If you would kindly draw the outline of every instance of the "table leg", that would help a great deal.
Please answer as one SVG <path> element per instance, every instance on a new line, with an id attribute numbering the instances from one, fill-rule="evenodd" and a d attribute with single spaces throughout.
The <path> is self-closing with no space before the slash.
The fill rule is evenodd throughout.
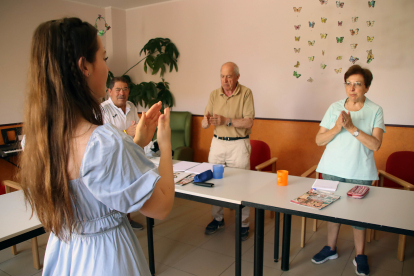
<path id="1" fill-rule="evenodd" d="M 255 237 L 254 244 L 254 276 L 262 276 L 263 274 L 263 266 L 264 244 L 264 211 L 265 210 L 256 208 L 255 211 L 255 230 L 254 239 Z"/>
<path id="2" fill-rule="evenodd" d="M 33 262 L 34 266 L 35 269 L 40 270 L 41 268 L 39 256 L 38 245 L 37 237 L 35 237 L 31 239 L 32 247 Z"/>
<path id="3" fill-rule="evenodd" d="M 289 269 L 289 264 L 290 246 L 291 226 L 291 215 L 285 213 L 284 216 L 283 231 L 282 252 L 282 259 L 281 270 L 284 271 L 288 271 Z"/>
<path id="4" fill-rule="evenodd" d="M 154 251 L 153 238 L 153 231 L 154 219 L 152 218 L 147 217 L 146 219 L 147 221 L 147 230 L 148 250 L 149 266 L 151 274 L 151 275 L 155 275 Z"/>
<path id="5" fill-rule="evenodd" d="M 241 230 L 242 218 L 241 214 L 242 206 L 238 205 L 235 210 L 235 232 L 236 230 L 235 237 L 235 254 L 236 252 L 235 259 L 235 274 L 236 276 L 240 276 L 241 274 Z"/>
<path id="6" fill-rule="evenodd" d="M 278 212 L 274 212 L 275 214 L 275 223 L 274 240 L 274 262 L 278 262 L 279 258 L 279 247 L 280 223 L 280 213 Z"/>

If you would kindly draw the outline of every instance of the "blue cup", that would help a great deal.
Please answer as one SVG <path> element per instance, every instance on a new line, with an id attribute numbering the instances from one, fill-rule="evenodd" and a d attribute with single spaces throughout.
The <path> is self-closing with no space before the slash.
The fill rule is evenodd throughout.
<path id="1" fill-rule="evenodd" d="M 213 178 L 216 179 L 222 179 L 223 177 L 224 170 L 224 166 L 222 165 L 213 165 Z"/>

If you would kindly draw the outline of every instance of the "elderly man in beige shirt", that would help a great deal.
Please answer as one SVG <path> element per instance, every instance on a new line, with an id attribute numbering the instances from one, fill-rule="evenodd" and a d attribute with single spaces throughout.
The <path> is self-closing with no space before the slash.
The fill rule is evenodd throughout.
<path id="1" fill-rule="evenodd" d="M 221 82 L 221 87 L 211 92 L 209 100 L 204 113 L 204 117 L 202 121 L 202 127 L 207 130 L 212 124 L 215 128 L 209 154 L 208 163 L 221 164 L 234 168 L 250 169 L 250 159 L 251 149 L 249 137 L 255 116 L 253 96 L 250 89 L 238 83 L 240 75 L 238 66 L 232 62 L 228 62 L 222 65 L 220 74 Z M 223 208 L 218 206 L 213 206 L 212 211 L 213 221 L 206 226 L 205 234 L 209 235 L 214 233 L 219 229 L 224 227 Z M 249 222 L 248 220 L 250 208 L 246 207 L 242 209 L 242 229 L 241 234 L 242 240 L 246 240 L 249 235 Z"/>

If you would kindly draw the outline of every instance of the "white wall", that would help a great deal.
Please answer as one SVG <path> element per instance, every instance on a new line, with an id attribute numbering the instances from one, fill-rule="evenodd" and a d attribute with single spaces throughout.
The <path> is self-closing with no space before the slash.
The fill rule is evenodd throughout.
<path id="1" fill-rule="evenodd" d="M 56 19 L 64 17 L 78 17 L 85 21 L 87 21 L 93 25 L 99 13 L 105 15 L 105 10 L 97 7 L 69 2 L 50 0 L 2 0 L 0 3 L 0 36 L 1 34 L 0 52 L 0 124 L 8 124 L 22 122 L 28 70 L 29 62 L 31 38 L 35 29 L 39 24 L 48 20 Z"/>
<path id="2" fill-rule="evenodd" d="M 98 14 L 105 15 L 112 28 L 104 37 L 109 55 L 108 66 L 118 76 L 140 59 L 139 51 L 149 39 L 156 37 L 168 37 L 176 44 L 181 54 L 178 64 L 179 72 L 166 73 L 165 79 L 169 82 L 176 101 L 175 110 L 187 110 L 195 114 L 202 114 L 210 92 L 220 86 L 219 73 L 221 64 L 227 61 L 234 61 L 239 65 L 241 72 L 240 82 L 252 89 L 255 99 L 256 117 L 273 118 L 320 120 L 328 106 L 333 102 L 345 97 L 343 74 L 351 64 L 348 60 L 351 54 L 360 58 L 360 64 L 371 69 L 374 75 L 374 80 L 367 97 L 384 107 L 386 124 L 414 125 L 413 92 L 414 80 L 412 76 L 414 60 L 412 31 L 414 27 L 414 0 L 376 1 L 376 8 L 368 8 L 367 1 L 347 0 L 343 9 L 336 8 L 334 0 L 323 6 L 317 1 L 302 0 L 290 1 L 264 0 L 185 0 L 162 3 L 124 11 L 112 8 L 103 9 L 92 6 L 57 0 L 1 0 L 0 5 L 0 33 L 2 37 L 0 45 L 0 124 L 22 122 L 31 36 L 34 30 L 41 22 L 66 16 L 76 16 L 93 24 Z M 160 81 L 158 77 L 144 74 L 142 64 L 129 72 L 135 81 Z M 366 64 L 366 49 L 372 49 L 376 59 L 370 64 Z M 361 32 L 356 36 L 350 36 L 349 29 L 359 27 Z M 343 44 L 336 44 L 335 36 L 345 36 Z M 366 20 L 376 20 L 373 28 L 366 27 Z M 321 32 L 328 33 L 328 38 L 322 41 L 319 35 Z M 298 80 L 292 76 L 295 69 L 302 75 Z M 308 20 L 317 22 L 314 29 L 308 27 Z M 302 6 L 302 13 L 293 13 L 294 7 Z M 372 43 L 366 41 L 367 34 L 376 37 Z M 357 50 L 350 49 L 350 43 L 359 43 Z M 316 40 L 315 46 L 307 46 L 307 40 Z M 353 16 L 359 16 L 359 23 L 350 22 Z M 301 47 L 301 54 L 294 54 L 294 47 Z M 322 16 L 328 18 L 327 24 L 322 24 L 320 20 Z M 337 27 L 337 20 L 343 20 L 344 27 Z M 307 62 L 310 55 L 315 55 L 315 62 Z M 336 74 L 333 68 L 342 68 L 342 74 Z M 302 24 L 300 31 L 293 30 L 296 24 Z M 301 35 L 300 42 L 294 42 L 294 36 Z M 321 61 L 328 66 L 325 70 L 320 69 Z M 297 69 L 293 67 L 298 60 L 302 65 Z M 337 55 L 343 55 L 342 62 L 335 59 Z M 313 84 L 305 81 L 310 77 L 314 79 Z M 326 52 L 325 57 L 320 53 L 323 48 Z"/>
<path id="3" fill-rule="evenodd" d="M 244 0 L 182 0 L 127 10 L 127 62 L 130 66 L 140 59 L 139 51 L 148 40 L 155 37 L 168 37 L 176 44 L 181 54 L 178 65 L 180 71 L 165 75 L 177 102 L 174 110 L 187 110 L 195 114 L 202 114 L 210 92 L 219 86 L 219 72 L 221 64 L 227 61 L 234 61 L 239 65 L 241 74 L 240 83 L 250 87 L 254 93 L 256 117 L 315 120 L 320 120 L 331 103 L 345 97 L 343 74 L 352 65 L 348 59 L 352 55 L 360 58 L 359 64 L 372 70 L 374 78 L 368 97 L 383 107 L 387 124 L 414 125 L 413 93 L 414 79 L 411 75 L 414 68 L 413 37 L 414 21 L 414 1 L 409 0 L 389 1 L 376 1 L 376 8 L 369 8 L 367 1 L 347 0 L 343 9 L 337 8 L 334 0 L 322 6 L 319 1 L 300 0 L 292 1 L 262 0 L 258 1 Z M 141 66 L 132 70 L 130 74 L 136 82 L 160 79 L 144 74 Z M 367 65 L 367 49 L 373 49 L 374 61 Z M 351 36 L 349 29 L 360 28 L 359 35 Z M 336 36 L 345 36 L 344 43 L 336 43 Z M 367 28 L 367 20 L 376 21 L 373 27 Z M 308 21 L 316 21 L 315 28 L 308 28 Z M 293 7 L 302 7 L 301 13 L 293 13 Z M 326 40 L 320 39 L 320 33 L 329 33 Z M 299 78 L 292 77 L 294 70 L 303 75 Z M 351 42 L 359 44 L 355 51 L 350 48 Z M 316 40 L 315 46 L 308 46 L 308 40 Z M 367 42 L 367 35 L 375 37 L 373 42 Z M 294 54 L 294 47 L 301 48 L 300 54 Z M 315 62 L 308 62 L 308 56 L 315 56 Z M 328 18 L 326 25 L 321 23 L 321 17 Z M 298 32 L 293 27 L 298 24 L 303 25 Z M 297 69 L 293 67 L 298 60 L 302 65 Z M 353 23 L 351 17 L 359 17 L 358 23 Z M 342 68 L 342 74 L 334 73 L 336 68 Z M 343 27 L 338 27 L 337 20 L 343 20 Z M 294 36 L 301 36 L 300 42 L 295 42 Z M 336 61 L 337 55 L 342 55 L 344 60 Z M 320 68 L 321 62 L 327 65 L 325 70 Z M 314 79 L 313 83 L 306 82 L 309 77 Z M 323 49 L 327 52 L 322 56 Z"/>
<path id="4" fill-rule="evenodd" d="M 106 43 L 106 49 L 108 58 L 107 63 L 110 70 L 115 76 L 119 76 L 125 73 L 127 65 L 126 38 L 126 11 L 117 8 L 107 7 L 105 10 L 105 18 L 107 22 L 111 27 L 111 28 L 104 36 Z"/>

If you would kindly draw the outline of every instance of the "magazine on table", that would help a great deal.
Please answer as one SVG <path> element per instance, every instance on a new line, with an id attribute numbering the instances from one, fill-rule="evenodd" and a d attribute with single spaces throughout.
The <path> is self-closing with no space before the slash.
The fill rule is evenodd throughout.
<path id="1" fill-rule="evenodd" d="M 174 183 L 177 185 L 181 185 L 181 186 L 185 185 L 194 181 L 194 178 L 196 174 L 189 173 L 183 172 L 175 172 L 173 173 L 174 177 Z"/>
<path id="2" fill-rule="evenodd" d="M 293 203 L 312 208 L 317 209 L 322 209 L 331 204 L 340 198 L 340 196 L 336 195 L 333 194 L 333 193 L 321 190 L 317 190 L 311 189 L 311 190 L 302 195 L 291 200 L 291 203 Z"/>

